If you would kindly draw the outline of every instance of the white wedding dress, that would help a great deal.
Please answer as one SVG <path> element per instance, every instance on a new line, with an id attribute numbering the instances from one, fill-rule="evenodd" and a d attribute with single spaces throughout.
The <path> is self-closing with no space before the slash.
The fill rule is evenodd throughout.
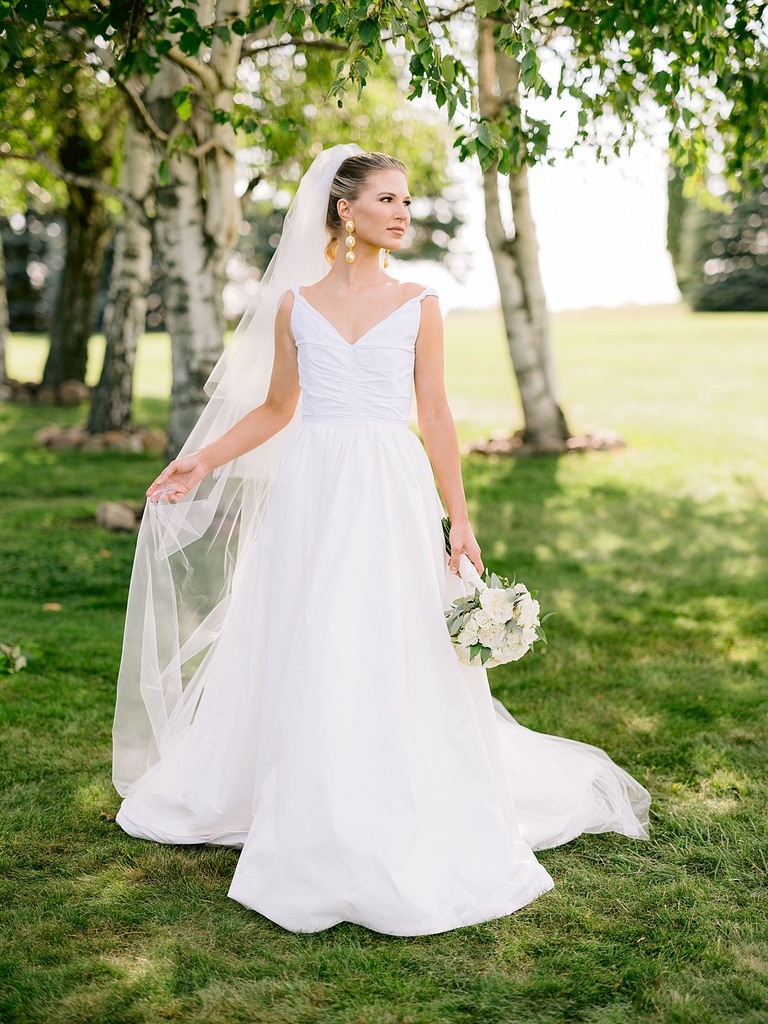
<path id="1" fill-rule="evenodd" d="M 351 344 L 295 289 L 292 317 L 302 391 L 302 420 L 284 450 L 266 518 L 236 583 L 222 634 L 201 667 L 206 679 L 197 711 L 185 734 L 132 786 L 116 819 L 129 834 L 164 843 L 212 843 L 243 847 L 228 895 L 290 930 L 311 933 L 347 920 L 392 935 L 430 934 L 511 914 L 554 885 L 532 851 L 568 842 L 580 833 L 611 831 L 646 839 L 649 797 L 644 788 L 596 747 L 526 730 L 490 695 L 485 670 L 460 665 L 445 628 L 444 610 L 462 589 L 447 569 L 439 500 L 425 450 L 408 425 L 413 383 L 414 349 L 426 288 Z"/>

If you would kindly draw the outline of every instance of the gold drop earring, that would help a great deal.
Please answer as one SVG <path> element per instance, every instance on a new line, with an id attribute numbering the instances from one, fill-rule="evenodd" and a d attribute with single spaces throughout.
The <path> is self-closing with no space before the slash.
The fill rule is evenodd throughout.
<path id="1" fill-rule="evenodd" d="M 345 241 L 347 247 L 347 251 L 345 257 L 346 261 L 350 264 L 354 263 L 356 258 L 354 251 L 356 240 L 354 236 L 355 227 L 355 223 L 352 219 L 346 222 L 345 227 L 347 234 Z"/>
<path id="2" fill-rule="evenodd" d="M 385 249 L 384 252 L 383 269 L 388 269 L 390 262 L 389 258 L 390 252 L 389 250 Z"/>

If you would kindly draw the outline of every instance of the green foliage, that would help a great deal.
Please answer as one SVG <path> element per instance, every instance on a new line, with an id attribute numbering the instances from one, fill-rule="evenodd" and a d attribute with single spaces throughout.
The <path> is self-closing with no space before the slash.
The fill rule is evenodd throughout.
<path id="1" fill-rule="evenodd" d="M 342 110 L 325 102 L 334 77 L 334 56 L 321 47 L 296 47 L 265 50 L 245 59 L 241 65 L 235 119 L 241 131 L 242 158 L 247 157 L 252 184 L 270 183 L 270 195 L 262 187 L 252 201 L 243 202 L 248 233 L 242 235 L 237 247 L 249 264 L 264 268 L 273 252 L 282 227 L 287 197 L 294 193 L 301 174 L 328 141 L 359 144 L 363 149 L 394 153 L 408 167 L 410 188 L 416 202 L 411 245 L 398 258 L 441 259 L 454 256 L 447 248 L 459 224 L 454 201 L 450 196 L 448 167 L 449 133 L 447 126 L 435 123 L 434 113 L 408 103 L 402 89 L 403 67 L 395 58 L 387 57 L 374 71 L 360 99 L 349 95 Z M 272 200 L 276 191 L 281 194 L 277 209 Z"/>
<path id="2" fill-rule="evenodd" d="M 0 118 L 4 147 L 0 155 L 0 212 L 6 215 L 31 209 L 41 212 L 67 205 L 68 194 L 60 179 L 46 165 L 12 158 L 13 152 L 31 156 L 39 149 L 55 164 L 73 173 L 110 178 L 115 140 L 105 143 L 113 126 L 121 121 L 120 101 L 114 86 L 99 79 L 96 67 L 83 61 L 81 47 L 52 27 L 26 26 L 25 31 L 20 24 L 15 36 L 15 52 L 5 49 L 5 56 L 14 60 L 0 80 Z"/>
<path id="3" fill-rule="evenodd" d="M 768 158 L 764 126 L 766 111 L 766 48 L 763 6 L 758 0 L 715 0 L 703 6 L 660 0 L 630 3 L 607 0 L 587 5 L 566 0 L 548 6 L 487 0 L 443 6 L 420 0 L 369 0 L 251 1 L 245 17 L 201 25 L 196 2 L 162 0 L 139 5 L 126 2 L 100 7 L 78 0 L 72 5 L 0 1 L 5 61 L 15 62 L 46 25 L 59 24 L 84 39 L 109 38 L 111 73 L 117 81 L 133 74 L 152 74 L 175 44 L 181 54 L 194 58 L 214 41 L 242 37 L 258 48 L 284 46 L 287 52 L 319 43 L 333 58 L 329 94 L 341 105 L 349 88 L 359 96 L 394 44 L 408 57 L 410 99 L 429 94 L 449 118 L 463 114 L 456 144 L 462 158 L 476 155 L 485 169 L 498 160 L 501 170 L 549 158 L 550 123 L 527 113 L 535 97 L 569 96 L 580 104 L 568 153 L 581 143 L 594 142 L 600 157 L 619 150 L 654 125 L 645 110 L 654 103 L 667 117 L 672 158 L 689 174 L 702 172 L 713 151 L 721 152 L 726 171 L 750 188 L 759 182 L 758 165 Z M 519 70 L 521 101 L 501 111 L 495 123 L 477 118 L 474 83 L 462 49 L 473 18 L 492 23 L 499 50 L 513 58 Z M 540 61 L 545 51 L 557 72 L 542 76 Z M 279 119 L 277 132 L 295 133 L 291 119 Z M 189 117 L 191 94 L 179 101 L 180 115 Z M 217 115 L 226 120 L 233 115 L 225 108 Z"/>
<path id="4" fill-rule="evenodd" d="M 767 1005 L 765 837 L 768 627 L 763 396 L 768 388 L 767 316 L 690 314 L 681 307 L 558 314 L 553 319 L 564 398 L 585 423 L 615 426 L 630 443 L 625 451 L 526 460 L 468 457 L 463 463 L 472 516 L 486 559 L 502 572 L 537 581 L 547 605 L 558 609 L 557 645 L 491 672 L 493 691 L 525 726 L 598 744 L 649 788 L 653 798 L 651 841 L 645 844 L 610 835 L 588 836 L 538 855 L 557 887 L 509 918 L 433 936 L 394 939 L 348 924 L 314 935 L 292 935 L 226 898 L 238 852 L 222 848 L 163 847 L 126 837 L 113 821 L 118 802 L 110 784 L 110 732 L 133 538 L 100 530 L 92 520 L 99 501 L 138 498 L 161 465 L 156 458 L 128 453 L 90 454 L 36 448 L 33 432 L 52 419 L 71 424 L 83 416 L 79 411 L 0 406 L 2 474 L 0 612 L 4 635 L 40 646 L 42 657 L 0 684 L 0 912 L 3 934 L 0 1018 L 15 1024 L 154 1024 L 160 1020 L 203 1024 L 763 1024 Z M 508 424 L 513 415 L 501 320 L 496 314 L 452 315 L 447 322 L 448 391 L 462 409 L 461 436 Z M 156 369 L 148 366 L 136 382 L 140 396 L 155 388 Z"/>

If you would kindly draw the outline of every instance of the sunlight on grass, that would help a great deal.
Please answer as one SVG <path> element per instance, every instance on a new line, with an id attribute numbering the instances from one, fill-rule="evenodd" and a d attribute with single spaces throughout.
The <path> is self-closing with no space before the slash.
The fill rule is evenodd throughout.
<path id="1" fill-rule="evenodd" d="M 463 475 L 486 563 L 537 588 L 544 610 L 558 613 L 546 626 L 551 646 L 490 674 L 493 691 L 526 726 L 599 745 L 649 788 L 653 796 L 651 841 L 644 844 L 609 835 L 585 837 L 540 855 L 557 888 L 510 918 L 435 936 L 396 940 L 347 924 L 316 935 L 289 934 L 226 897 L 238 851 L 214 847 L 168 847 L 132 840 L 110 818 L 120 803 L 110 784 L 110 728 L 134 538 L 96 528 L 93 515 L 100 500 L 139 498 L 161 461 L 148 454 L 59 452 L 36 447 L 33 433 L 46 423 L 81 424 L 86 410 L 0 405 L 3 567 L 0 577 L 0 633 L 39 648 L 41 657 L 17 675 L 0 677 L 0 898 L 7 983 L 0 991 L 0 1021 L 32 1024 L 485 1024 L 764 1024 L 768 999 L 768 858 L 765 835 L 768 728 L 768 463 L 768 315 L 692 315 L 680 306 L 557 314 L 552 321 L 564 405 L 574 431 L 613 428 L 629 443 L 625 450 L 541 459 L 465 458 Z M 520 413 L 499 314 L 452 314 L 446 323 L 447 385 L 463 441 L 520 427 Z M 166 335 L 142 338 L 137 375 L 137 420 L 160 426 L 167 416 L 169 353 Z M 42 339 L 14 337 L 8 358 L 15 377 L 39 378 L 46 352 Z M 92 345 L 88 380 L 96 380 L 101 349 Z"/>

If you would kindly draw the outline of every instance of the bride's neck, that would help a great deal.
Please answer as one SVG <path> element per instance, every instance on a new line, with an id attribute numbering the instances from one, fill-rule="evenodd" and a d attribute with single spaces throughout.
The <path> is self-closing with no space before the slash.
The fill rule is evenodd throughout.
<path id="1" fill-rule="evenodd" d="M 355 260 L 352 264 L 347 262 L 343 253 L 339 253 L 333 263 L 328 275 L 335 285 L 340 287 L 357 288 L 366 288 L 380 283 L 382 278 L 386 276 L 381 267 L 381 249 L 373 246 L 358 246 L 355 251 Z"/>

